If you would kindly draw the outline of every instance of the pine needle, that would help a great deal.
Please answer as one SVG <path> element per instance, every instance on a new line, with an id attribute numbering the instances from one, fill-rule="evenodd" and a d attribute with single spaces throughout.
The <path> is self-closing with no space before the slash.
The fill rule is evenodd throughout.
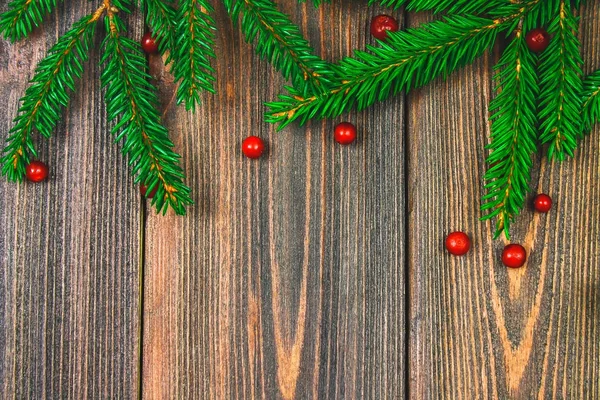
<path id="1" fill-rule="evenodd" d="M 52 12 L 57 4 L 57 0 L 14 0 L 8 4 L 8 10 L 0 15 L 0 32 L 5 38 L 14 42 L 20 40 L 25 37 L 36 27 L 42 22 L 44 16 Z"/>
<path id="2" fill-rule="evenodd" d="M 593 125 L 597 123 L 600 119 L 600 70 L 598 70 L 590 75 L 583 81 L 583 111 L 582 115 L 585 132 L 589 133 Z"/>

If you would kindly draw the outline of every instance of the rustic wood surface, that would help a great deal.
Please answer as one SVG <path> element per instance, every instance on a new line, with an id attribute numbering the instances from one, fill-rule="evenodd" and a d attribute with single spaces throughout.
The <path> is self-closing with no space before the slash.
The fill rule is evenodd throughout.
<path id="1" fill-rule="evenodd" d="M 49 184 L 14 184 L 0 178 L 0 399 L 17 398 L 23 399 L 100 397 L 107 398 L 130 398 L 138 392 L 138 348 L 140 320 L 139 305 L 140 224 L 141 208 L 139 195 L 127 170 L 127 164 L 110 136 L 103 102 L 100 98 L 98 52 L 94 51 L 68 110 L 51 140 L 37 140 L 40 157 L 52 167 Z M 59 6 L 56 13 L 47 19 L 43 29 L 37 29 L 30 40 L 13 45 L 0 40 L 0 93 L 4 106 L 0 108 L 0 131 L 4 138 L 17 111 L 18 103 L 37 64 L 61 33 L 84 14 L 93 12 L 93 4 L 85 2 L 79 7 Z M 130 21 L 133 32 L 140 34 L 142 26 L 135 15 Z M 101 38 L 98 34 L 95 48 L 100 48 Z"/>
<path id="2" fill-rule="evenodd" d="M 512 235 L 531 252 L 527 268 L 509 271 L 498 262 L 504 241 L 491 241 L 492 224 L 478 221 L 488 133 L 486 105 L 492 95 L 491 68 L 502 47 L 446 80 L 345 117 L 359 126 L 359 143 L 343 148 L 333 142 L 330 131 L 337 121 L 320 121 L 278 132 L 263 121 L 263 102 L 274 99 L 284 83 L 277 72 L 257 56 L 218 5 L 217 95 L 206 97 L 195 116 L 174 105 L 174 83 L 157 56 L 148 60 L 161 94 L 164 118 L 181 155 L 196 204 L 186 217 L 158 216 L 141 199 L 119 150 L 110 137 L 98 84 L 97 51 L 53 140 L 38 142 L 42 158 L 51 165 L 51 181 L 42 185 L 0 183 L 0 398 L 9 398 L 337 398 L 516 398 L 600 398 L 600 226 L 598 129 L 583 142 L 576 159 L 560 164 L 538 159 L 533 183 L 558 201 L 553 212 L 544 217 L 525 210 Z M 285 7 L 326 60 L 334 61 L 371 42 L 366 21 L 385 9 L 367 7 L 365 1 L 334 2 L 319 9 L 289 1 Z M 0 40 L 0 92 L 7 105 L 0 110 L 0 132 L 5 135 L 36 63 L 68 24 L 93 7 L 87 3 L 76 7 L 62 6 L 30 40 L 14 45 Z M 600 11 L 598 1 L 583 11 L 582 37 L 588 70 L 600 67 Z M 449 257 L 443 249 L 443 237 L 455 228 L 469 232 L 475 247 L 463 258 Z M 268 139 L 267 157 L 248 161 L 238 150 L 242 139 L 251 133 Z M 415 26 L 432 16 L 395 13 L 405 26 Z M 141 17 L 129 17 L 132 38 L 142 36 Z"/>

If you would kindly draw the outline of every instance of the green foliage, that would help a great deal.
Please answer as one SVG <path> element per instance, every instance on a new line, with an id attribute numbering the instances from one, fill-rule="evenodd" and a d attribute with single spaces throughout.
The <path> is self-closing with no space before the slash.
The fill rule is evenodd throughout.
<path id="1" fill-rule="evenodd" d="M 401 91 L 425 85 L 437 77 L 445 77 L 454 70 L 472 61 L 492 46 L 498 33 L 509 24 L 510 20 L 495 20 L 472 16 L 448 16 L 443 20 L 431 22 L 420 27 L 398 32 L 389 32 L 387 42 L 379 42 L 380 47 L 368 46 L 369 52 L 357 51 L 354 58 L 345 58 L 336 68 L 336 81 L 326 93 L 305 97 L 302 92 L 294 88 L 288 88 L 290 95 L 281 95 L 279 101 L 268 104 L 270 111 L 267 117 L 268 122 L 279 123 L 280 129 L 298 118 L 302 124 L 311 118 L 328 118 L 335 117 L 355 106 L 362 109 Z"/>
<path id="2" fill-rule="evenodd" d="M 14 42 L 25 37 L 36 27 L 42 22 L 44 15 L 51 13 L 56 6 L 58 0 L 14 0 L 8 4 L 8 10 L 0 15 L 0 32 L 5 38 Z"/>
<path id="3" fill-rule="evenodd" d="M 175 38 L 176 10 L 170 3 L 162 0 L 142 0 L 142 4 L 145 10 L 145 17 L 146 23 L 150 29 L 154 37 L 156 36 L 160 54 L 164 54 L 168 49 L 175 49 Z"/>
<path id="4" fill-rule="evenodd" d="M 462 14 L 470 14 L 475 13 L 480 14 L 492 8 L 507 4 L 508 0 L 369 0 L 370 5 L 378 2 L 383 6 L 395 9 L 405 6 L 408 11 L 421 11 L 430 10 L 436 13 L 445 12 L 452 14 L 459 12 Z"/>
<path id="5" fill-rule="evenodd" d="M 600 70 L 598 70 L 590 75 L 583 81 L 583 112 L 582 114 L 584 127 L 586 132 L 589 132 L 594 124 L 600 120 Z"/>
<path id="6" fill-rule="evenodd" d="M 214 21 L 210 14 L 214 11 L 211 5 L 205 0 L 179 0 L 179 7 L 176 19 L 176 40 L 172 49 L 173 67 L 172 71 L 175 79 L 179 84 L 177 95 L 178 104 L 184 102 L 188 110 L 194 110 L 196 105 L 200 103 L 200 94 L 202 89 L 214 93 L 213 83 L 215 79 L 212 75 L 214 71 L 210 64 L 210 58 L 215 57 L 214 50 Z"/>
<path id="7" fill-rule="evenodd" d="M 491 102 L 489 107 L 491 115 L 491 144 L 487 147 L 492 151 L 487 161 L 490 167 L 485 176 L 487 193 L 483 198 L 482 210 L 489 213 L 482 219 L 497 217 L 496 238 L 503 232 L 508 238 L 510 223 L 523 207 L 532 165 L 531 155 L 536 150 L 537 132 L 536 104 L 539 90 L 535 70 L 537 59 L 527 47 L 522 31 L 517 31 L 515 38 L 507 48 L 495 68 L 497 72 L 495 79 L 497 95 Z"/>
<path id="8" fill-rule="evenodd" d="M 581 67 L 582 61 L 579 50 L 580 43 L 577 37 L 578 27 L 578 19 L 573 16 L 568 2 L 560 1 L 555 11 L 556 15 L 549 26 L 548 31 L 553 37 L 548 48 L 541 55 L 538 73 L 541 78 L 540 83 L 540 108 L 539 117 L 542 122 L 540 129 L 540 140 L 545 144 L 549 144 L 548 158 L 556 157 L 560 160 L 564 159 L 565 155 L 573 156 L 573 152 L 577 145 L 577 140 L 582 134 L 582 121 L 581 117 L 582 103 L 581 95 L 582 91 Z"/>
<path id="9" fill-rule="evenodd" d="M 85 17 L 79 21 L 68 31 L 59 40 L 50 50 L 48 55 L 39 64 L 30 85 L 22 99 L 18 114 L 14 121 L 2 159 L 2 174 L 7 176 L 10 181 L 22 181 L 25 173 L 25 167 L 36 154 L 32 140 L 32 134 L 35 129 L 46 138 L 50 137 L 61 116 L 60 109 L 68 104 L 69 96 L 69 89 L 74 90 L 75 86 L 75 78 L 80 78 L 83 72 L 83 64 L 87 58 L 87 54 L 95 28 L 97 19 L 94 15 Z"/>
<path id="10" fill-rule="evenodd" d="M 146 73 L 147 63 L 139 43 L 122 36 L 124 29 L 122 22 L 116 15 L 110 14 L 106 18 L 108 36 L 104 40 L 102 61 L 105 65 L 101 78 L 104 87 L 106 87 L 107 111 L 110 120 L 118 121 L 112 130 L 117 141 L 124 140 L 123 152 L 128 154 L 130 163 L 137 182 L 148 186 L 147 194 L 157 187 L 157 191 L 152 201 L 158 212 L 166 212 L 169 206 L 178 214 L 185 214 L 185 206 L 191 204 L 190 189 L 183 184 L 184 173 L 179 165 L 179 156 L 173 150 L 174 144 L 169 140 L 167 130 L 161 123 L 157 107 L 159 102 L 153 86 L 149 82 L 150 76 Z"/>
<path id="11" fill-rule="evenodd" d="M 309 44 L 304 38 L 298 27 L 291 22 L 286 14 L 279 11 L 275 3 L 269 0 L 224 0 L 226 7 L 234 22 L 242 15 L 241 26 L 248 43 L 253 42 L 256 38 L 256 46 L 257 52 L 283 74 L 286 79 L 290 79 L 298 91 L 304 95 L 308 93 L 323 93 L 329 85 L 333 73 L 328 63 L 313 54 L 313 50 Z"/>

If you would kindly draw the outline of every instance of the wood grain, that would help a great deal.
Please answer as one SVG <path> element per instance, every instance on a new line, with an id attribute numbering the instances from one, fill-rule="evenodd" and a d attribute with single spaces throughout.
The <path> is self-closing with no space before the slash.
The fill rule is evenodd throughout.
<path id="1" fill-rule="evenodd" d="M 525 210 L 513 230 L 513 241 L 523 243 L 530 256 L 525 268 L 511 271 L 500 264 L 503 240 L 491 241 L 492 224 L 478 222 L 480 200 L 489 132 L 486 107 L 491 95 L 491 65 L 499 58 L 496 52 L 448 79 L 413 93 L 408 97 L 408 185 L 410 189 L 408 223 L 409 236 L 410 324 L 409 356 L 410 392 L 412 398 L 587 399 L 600 398 L 600 331 L 600 270 L 598 179 L 599 161 L 598 129 L 582 143 L 575 159 L 560 164 L 542 159 L 536 163 L 532 184 L 539 192 L 547 192 L 557 201 L 554 210 L 546 216 Z M 600 27 L 596 17 L 600 12 L 600 5 L 594 1 L 583 12 L 581 36 L 588 70 L 600 68 Z M 475 248 L 464 258 L 449 257 L 443 250 L 443 239 L 448 232 L 459 229 L 469 232 Z M 416 25 L 429 17 L 419 16 L 410 19 L 410 25 Z"/>
<path id="2" fill-rule="evenodd" d="M 194 116 L 172 106 L 174 86 L 158 60 L 153 60 L 153 68 L 162 89 L 166 121 L 181 152 L 196 203 L 186 218 L 149 214 L 146 227 L 143 390 L 145 398 L 321 398 L 400 398 L 404 392 L 404 211 L 403 104 L 401 96 L 364 113 L 348 115 L 361 132 L 357 145 L 341 147 L 332 140 L 333 121 L 312 123 L 305 128 L 293 126 L 278 134 L 262 119 L 265 109 L 261 103 L 274 99 L 283 84 L 277 72 L 259 59 L 228 20 L 223 7 L 217 7 L 218 43 L 216 67 L 218 95 L 205 97 L 204 105 Z M 332 61 L 364 45 L 369 17 L 379 12 L 362 2 L 343 3 L 337 1 L 316 11 L 311 4 L 297 6 L 291 1 L 284 8 L 302 27 L 319 52 Z M 253 134 L 268 140 L 268 155 L 255 161 L 244 158 L 239 148 L 243 138 Z"/>
<path id="3" fill-rule="evenodd" d="M 135 398 L 137 391 L 138 337 L 139 321 L 138 298 L 140 199 L 129 175 L 127 164 L 110 137 L 99 85 L 98 51 L 94 50 L 76 94 L 51 140 L 36 139 L 41 159 L 48 163 L 51 173 L 49 181 L 42 184 L 12 184 L 0 179 L 0 398 Z M 76 7 L 62 5 L 30 39 L 15 45 L 0 40 L 0 94 L 5 106 L 0 109 L 0 130 L 2 137 L 6 136 L 22 95 L 37 63 L 62 32 L 78 18 L 93 11 L 91 3 L 84 2 Z M 95 49 L 99 49 L 103 27 L 100 23 Z M 133 24 L 133 33 L 139 35 L 139 24 Z"/>

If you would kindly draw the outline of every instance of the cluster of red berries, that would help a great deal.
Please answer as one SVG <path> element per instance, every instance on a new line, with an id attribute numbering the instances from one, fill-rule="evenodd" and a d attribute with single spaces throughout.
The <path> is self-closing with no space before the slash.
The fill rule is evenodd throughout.
<path id="1" fill-rule="evenodd" d="M 457 231 L 449 234 L 446 238 L 445 245 L 448 252 L 454 255 L 459 256 L 465 255 L 470 250 L 471 244 L 469 236 L 463 232 Z M 502 255 L 502 260 L 505 266 L 513 268 L 517 268 L 521 267 L 526 263 L 527 255 L 525 248 L 519 244 L 509 244 L 504 249 Z M 545 213 L 549 212 L 552 206 L 552 198 L 546 194 L 538 194 L 533 201 L 533 206 L 536 211 L 540 213 Z"/>

